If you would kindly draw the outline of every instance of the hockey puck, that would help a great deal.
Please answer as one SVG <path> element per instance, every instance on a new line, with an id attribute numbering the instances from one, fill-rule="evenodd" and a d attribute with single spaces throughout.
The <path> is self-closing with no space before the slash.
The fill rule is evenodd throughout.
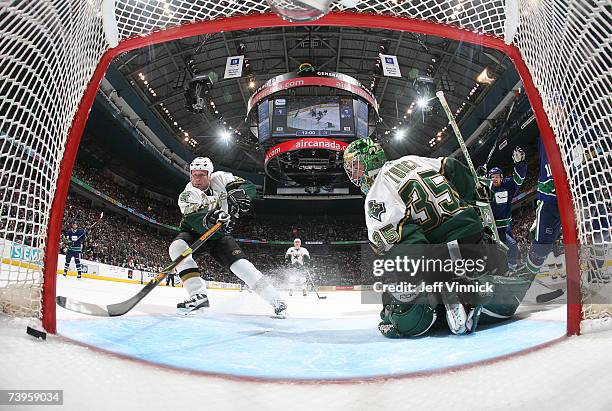
<path id="1" fill-rule="evenodd" d="M 28 332 L 26 333 L 36 338 L 39 338 L 43 340 L 46 340 L 47 335 L 46 332 L 37 330 L 29 326 L 28 326 L 26 331 Z"/>

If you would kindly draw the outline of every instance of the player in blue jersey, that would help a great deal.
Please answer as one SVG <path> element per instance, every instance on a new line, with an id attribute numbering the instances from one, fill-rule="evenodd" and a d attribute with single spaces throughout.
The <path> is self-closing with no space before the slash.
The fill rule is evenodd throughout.
<path id="1" fill-rule="evenodd" d="M 538 273 L 546 258 L 551 251 L 555 242 L 559 236 L 561 228 L 560 217 L 555 189 L 551 170 L 545 150 L 541 140 L 539 143 L 540 167 L 540 173 L 537 185 L 537 195 L 536 220 L 534 224 L 533 241 L 529 251 L 526 267 L 528 271 L 535 275 Z"/>
<path id="2" fill-rule="evenodd" d="M 86 230 L 78 227 L 78 223 L 76 221 L 71 224 L 71 228 L 67 230 L 64 235 L 68 245 L 66 255 L 63 275 L 66 276 L 72 259 L 74 257 L 77 271 L 77 278 L 81 278 L 82 276 L 81 254 L 83 249 L 83 243 L 87 234 Z"/>
<path id="3" fill-rule="evenodd" d="M 512 177 L 504 177 L 501 169 L 497 167 L 491 169 L 488 175 L 491 180 L 491 199 L 490 203 L 496 222 L 499 237 L 502 242 L 508 246 L 508 267 L 512 270 L 516 270 L 518 263 L 519 250 L 515 239 L 512 234 L 512 200 L 520 189 L 526 176 L 527 170 L 527 165 L 525 162 L 525 154 L 522 148 L 516 147 L 513 152 L 512 156 L 514 163 L 514 169 Z"/>

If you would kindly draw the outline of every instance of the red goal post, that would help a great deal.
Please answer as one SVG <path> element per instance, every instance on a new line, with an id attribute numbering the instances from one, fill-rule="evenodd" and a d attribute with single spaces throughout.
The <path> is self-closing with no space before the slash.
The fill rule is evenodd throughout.
<path id="1" fill-rule="evenodd" d="M 78 4 L 56 0 L 4 6 L 0 9 L 0 114 L 0 166 L 3 172 L 0 197 L 11 211 L 0 227 L 4 274 L 0 274 L 0 307 L 10 313 L 39 315 L 47 332 L 55 332 L 55 292 L 58 245 L 71 172 L 87 117 L 105 71 L 115 56 L 141 47 L 200 34 L 283 26 L 346 26 L 416 32 L 477 44 L 502 51 L 512 60 L 522 80 L 537 121 L 552 170 L 560 209 L 568 272 L 568 299 L 567 322 L 568 334 L 579 333 L 585 304 L 578 246 L 603 242 L 594 234 L 592 213 L 580 179 L 589 177 L 594 190 L 611 188 L 605 161 L 597 157 L 586 167 L 576 168 L 573 152 L 577 145 L 571 138 L 579 122 L 572 116 L 558 114 L 560 93 L 567 112 L 575 112 L 599 128 L 609 139 L 612 117 L 609 99 L 610 81 L 607 75 L 610 56 L 610 10 L 585 0 L 570 5 L 560 0 L 499 1 L 495 0 L 447 1 L 363 1 L 355 8 L 345 12 L 340 4 L 334 4 L 331 13 L 314 22 L 290 23 L 270 13 L 264 0 L 223 0 L 219 1 L 163 0 L 140 2 L 132 0 L 84 0 Z M 43 268 L 31 260 L 6 263 L 4 257 L 9 241 L 44 251 Z M 603 141 L 604 148 L 611 152 L 610 141 Z M 37 155 L 44 161 L 32 161 Z"/>

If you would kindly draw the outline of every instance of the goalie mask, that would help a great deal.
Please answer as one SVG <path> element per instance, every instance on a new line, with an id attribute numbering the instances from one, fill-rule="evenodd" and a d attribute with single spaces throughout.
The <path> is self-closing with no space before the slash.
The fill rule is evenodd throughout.
<path id="1" fill-rule="evenodd" d="M 347 148 L 344 153 L 344 168 L 351 182 L 360 188 L 363 193 L 367 194 L 372 185 L 377 174 L 386 161 L 386 157 L 381 145 L 375 142 L 371 138 L 354 140 Z"/>

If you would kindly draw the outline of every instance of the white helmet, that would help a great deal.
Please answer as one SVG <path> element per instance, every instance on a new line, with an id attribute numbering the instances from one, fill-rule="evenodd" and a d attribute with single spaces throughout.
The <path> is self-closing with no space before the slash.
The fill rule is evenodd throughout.
<path id="1" fill-rule="evenodd" d="M 190 167 L 190 172 L 196 170 L 204 170 L 208 171 L 209 176 L 210 175 L 212 174 L 214 169 L 212 161 L 207 157 L 197 157 L 191 162 Z"/>
<path id="2" fill-rule="evenodd" d="M 298 242 L 301 244 L 301 240 L 299 238 L 295 238 L 294 241 L 294 245 L 297 241 Z"/>

